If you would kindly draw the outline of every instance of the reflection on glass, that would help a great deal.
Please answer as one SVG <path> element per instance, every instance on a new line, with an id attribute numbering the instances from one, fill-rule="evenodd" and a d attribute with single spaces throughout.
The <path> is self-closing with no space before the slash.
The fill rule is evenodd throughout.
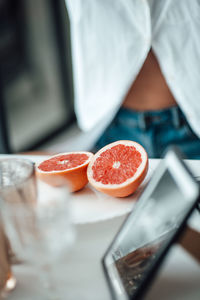
<path id="1" fill-rule="evenodd" d="M 145 273 L 151 265 L 153 261 L 154 261 L 159 250 L 167 239 L 168 238 L 168 234 L 166 234 L 163 238 L 153 242 L 149 245 L 144 246 L 122 257 L 115 261 L 115 264 L 120 277 L 123 283 L 125 289 L 129 295 L 133 295 L 135 290 L 137 290 L 137 288 L 140 284 L 142 280 Z"/>

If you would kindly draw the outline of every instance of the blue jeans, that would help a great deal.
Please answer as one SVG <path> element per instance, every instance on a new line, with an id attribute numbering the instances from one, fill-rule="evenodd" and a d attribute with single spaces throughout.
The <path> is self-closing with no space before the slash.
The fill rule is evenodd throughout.
<path id="1" fill-rule="evenodd" d="M 132 140 L 141 144 L 146 150 L 150 158 L 161 158 L 169 145 L 176 145 L 188 159 L 200 159 L 200 140 L 191 129 L 185 117 L 179 108 L 175 106 L 171 108 L 157 111 L 137 112 L 129 109 L 123 108 L 120 109 L 114 119 L 97 142 L 93 150 L 95 152 L 104 146 L 112 142 L 119 140 Z"/>

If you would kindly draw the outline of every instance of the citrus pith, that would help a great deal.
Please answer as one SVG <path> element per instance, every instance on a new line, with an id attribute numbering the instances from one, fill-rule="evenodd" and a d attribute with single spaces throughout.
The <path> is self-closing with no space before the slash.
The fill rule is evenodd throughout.
<path id="1" fill-rule="evenodd" d="M 88 166 L 87 173 L 88 179 L 91 185 L 98 190 L 112 196 L 117 197 L 125 197 L 133 193 L 138 187 L 144 179 L 147 173 L 148 167 L 148 158 L 147 154 L 145 150 L 141 145 L 137 143 L 132 141 L 118 141 L 110 144 L 106 146 L 101 149 L 92 157 Z"/>

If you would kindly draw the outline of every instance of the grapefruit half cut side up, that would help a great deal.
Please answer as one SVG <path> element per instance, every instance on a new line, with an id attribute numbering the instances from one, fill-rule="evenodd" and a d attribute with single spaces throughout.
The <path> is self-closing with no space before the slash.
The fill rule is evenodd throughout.
<path id="1" fill-rule="evenodd" d="M 115 197 L 125 197 L 133 193 L 139 186 L 144 179 L 147 173 L 148 169 L 148 157 L 146 152 L 144 148 L 139 144 L 133 141 L 123 140 L 109 144 L 101 149 L 92 157 L 87 170 L 88 179 L 91 185 L 96 189 L 102 192 Z"/>
<path id="2" fill-rule="evenodd" d="M 53 156 L 36 165 L 36 176 L 41 180 L 52 186 L 57 186 L 68 185 L 70 190 L 70 191 L 74 192 L 79 190 L 83 188 L 88 182 L 87 173 L 87 168 L 90 160 L 94 153 L 83 151 L 78 152 L 73 152 L 61 153 Z"/>

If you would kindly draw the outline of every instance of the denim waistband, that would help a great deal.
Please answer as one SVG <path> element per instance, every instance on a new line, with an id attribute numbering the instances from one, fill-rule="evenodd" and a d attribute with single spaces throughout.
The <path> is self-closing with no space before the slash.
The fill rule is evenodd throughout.
<path id="1" fill-rule="evenodd" d="M 169 108 L 160 110 L 152 111 L 137 111 L 121 107 L 117 115 L 118 118 L 122 118 L 131 119 L 129 120 L 140 128 L 144 130 L 148 129 L 152 124 L 157 125 L 168 122 L 173 124 L 175 128 L 180 128 L 184 121 L 186 121 L 185 117 L 182 112 L 178 106 L 174 106 Z"/>

